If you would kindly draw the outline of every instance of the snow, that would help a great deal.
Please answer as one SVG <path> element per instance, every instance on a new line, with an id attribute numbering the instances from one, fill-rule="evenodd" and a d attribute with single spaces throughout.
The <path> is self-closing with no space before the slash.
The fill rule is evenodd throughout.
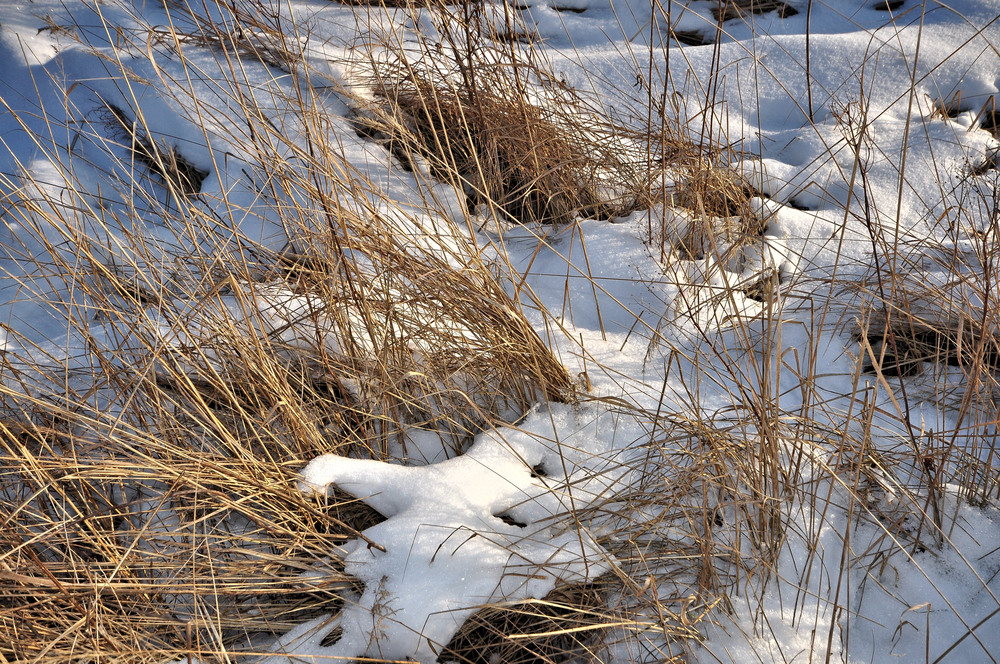
<path id="1" fill-rule="evenodd" d="M 948 319 L 973 318 L 995 302 L 997 135 L 978 127 L 1000 94 L 1000 10 L 989 0 L 905 4 L 889 13 L 867 1 L 789 1 L 798 13 L 781 19 L 775 11 L 723 24 L 716 44 L 680 47 L 666 38 L 665 12 L 634 0 L 529 1 L 518 6 L 519 29 L 533 33 L 536 52 L 568 87 L 593 93 L 607 114 L 640 123 L 650 99 L 670 99 L 695 135 L 711 115 L 713 138 L 739 147 L 741 172 L 756 191 L 749 205 L 765 223 L 759 242 L 683 260 L 665 259 L 660 245 L 676 245 L 697 222 L 690 213 L 658 205 L 610 220 L 580 219 L 563 227 L 513 226 L 480 217 L 453 188 L 436 182 L 426 163 L 408 173 L 383 147 L 355 132 L 350 115 L 373 93 L 363 46 L 441 28 L 415 9 L 381 10 L 302 0 L 269 4 L 275 14 L 311 37 L 283 42 L 313 65 L 312 80 L 251 59 L 235 68 L 196 40 L 184 45 L 184 64 L 164 47 L 144 51 L 121 37 L 176 24 L 172 6 L 138 0 L 70 3 L 41 0 L 0 6 L 0 197 L 0 344 L 6 363 L 95 370 L 94 348 L 143 343 L 122 337 L 112 311 L 99 318 L 60 275 L 75 263 L 74 234 L 105 233 L 96 262 L 143 272 L 182 253 L 210 257 L 252 242 L 281 253 L 291 234 L 266 208 L 256 160 L 243 146 L 233 100 L 237 93 L 254 99 L 261 127 L 275 127 L 275 152 L 293 157 L 308 133 L 322 146 L 335 146 L 369 190 L 334 189 L 330 195 L 361 219 L 377 211 L 392 221 L 398 243 L 459 268 L 467 251 L 511 274 L 507 289 L 571 375 L 591 385 L 580 404 L 540 403 L 515 424 L 491 427 L 458 457 L 442 450 L 441 433 L 415 428 L 388 462 L 325 454 L 299 469 L 297 484 L 308 500 L 321 501 L 335 488 L 359 498 L 386 518 L 331 554 L 364 586 L 337 615 L 323 615 L 255 648 L 270 663 L 364 657 L 433 662 L 465 621 L 482 606 L 543 598 L 559 584 L 589 583 L 624 566 L 602 537 L 624 523 L 654 522 L 670 500 L 626 514 L 651 448 L 661 443 L 682 458 L 677 473 L 695 463 L 691 451 L 664 434 L 665 422 L 709 422 L 755 446 L 766 435 L 745 416 L 751 404 L 780 415 L 778 456 L 803 465 L 796 498 L 776 506 L 787 524 L 773 570 L 743 568 L 727 590 L 733 610 L 712 612 L 691 661 L 995 661 L 1000 648 L 1000 514 L 992 499 L 971 504 L 961 487 L 943 481 L 939 489 L 942 536 L 910 532 L 921 462 L 907 445 L 951 432 L 965 454 L 997 464 L 988 433 L 996 427 L 995 410 L 964 414 L 915 391 L 902 396 L 898 381 L 861 373 L 863 350 L 851 335 L 863 310 L 880 296 L 877 277 L 902 245 L 913 259 L 896 285 L 914 303 L 942 307 Z M 123 191 L 120 182 L 128 143 L 106 129 L 108 104 L 170 141 L 186 159 L 207 172 L 200 211 L 228 234 L 226 242 L 185 234 L 162 220 L 173 195 L 154 183 Z M 291 347 L 316 342 L 337 353 L 330 319 L 301 332 L 294 326 L 314 308 L 308 296 L 278 286 L 259 285 L 218 296 L 217 307 L 250 334 L 276 334 Z M 846 455 L 833 431 L 893 458 L 895 475 L 866 488 L 867 504 L 833 472 Z M 213 310 L 191 301 L 187 328 L 149 312 L 159 348 L 212 337 Z M 665 639 L 652 628 L 605 646 L 607 662 L 662 661 Z M 53 215 L 22 213 L 14 203 L 34 198 L 28 176 L 55 201 L 84 208 L 79 228 L 61 228 Z M 712 2 L 674 0 L 673 28 L 717 37 Z M 735 288 L 774 273 L 781 294 L 765 304 Z M 291 109 L 305 98 L 325 119 L 307 127 Z M 809 459 L 797 458 L 789 442 L 809 423 Z M 472 332 L 414 306 L 410 313 L 471 338 Z M 487 2 L 484 19 L 503 27 L 508 6 Z M 747 553 L 738 533 L 720 533 L 733 539 L 734 570 Z M 165 509 L 150 529 L 167 532 L 174 517 Z M 92 315 L 87 338 L 67 320 Z M 424 342 L 411 347 L 416 363 L 436 350 Z M 57 164 L 68 164 L 79 189 L 73 193 Z M 719 513 L 734 522 L 736 505 L 718 504 Z M 961 228 L 948 226 L 957 209 L 968 215 Z M 951 117 L 940 112 L 939 101 L 957 100 Z M 78 25 L 76 37 L 45 25 Z M 110 409 L 129 397 L 100 395 Z M 147 254 L 136 254 L 134 236 L 144 237 Z M 62 255 L 63 265 L 28 259 Z M 949 386 L 967 380 L 952 367 Z"/>
<path id="2" fill-rule="evenodd" d="M 610 570 L 610 558 L 589 534 L 572 523 L 561 523 L 556 517 L 565 506 L 550 501 L 561 488 L 549 486 L 531 470 L 559 453 L 540 442 L 558 435 L 555 431 L 499 431 L 481 437 L 471 449 L 459 457 L 420 467 L 411 467 L 326 454 L 311 461 L 302 472 L 304 490 L 319 490 L 333 484 L 364 500 L 389 519 L 365 532 L 367 537 L 385 546 L 385 552 L 358 540 L 345 555 L 346 571 L 366 583 L 364 594 L 338 619 L 344 633 L 336 645 L 310 653 L 316 657 L 366 656 L 431 661 L 475 608 L 492 602 L 544 597 L 560 581 L 582 581 Z M 379 616 L 381 603 L 387 623 L 374 640 L 370 637 L 372 616 Z M 514 521 L 512 526 L 498 518 L 504 514 Z"/>

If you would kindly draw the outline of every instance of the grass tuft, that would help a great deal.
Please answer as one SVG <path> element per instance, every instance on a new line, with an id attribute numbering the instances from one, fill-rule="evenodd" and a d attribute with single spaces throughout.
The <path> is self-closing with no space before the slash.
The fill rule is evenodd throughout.
<path id="1" fill-rule="evenodd" d="M 607 219 L 650 207 L 660 187 L 645 168 L 643 135 L 608 120 L 604 113 L 540 64 L 485 47 L 471 50 L 457 40 L 445 44 L 421 42 L 416 56 L 401 46 L 392 46 L 388 60 L 372 62 L 374 98 L 358 121 L 364 133 L 377 136 L 412 169 L 416 158 L 427 163 L 434 179 L 450 183 L 463 192 L 470 212 L 512 224 L 565 224 L 577 217 Z M 443 11 L 440 20 L 461 22 L 462 18 Z"/>

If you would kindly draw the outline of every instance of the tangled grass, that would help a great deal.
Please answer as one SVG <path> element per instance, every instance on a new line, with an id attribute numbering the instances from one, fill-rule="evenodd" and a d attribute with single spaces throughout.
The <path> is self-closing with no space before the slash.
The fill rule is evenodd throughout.
<path id="1" fill-rule="evenodd" d="M 12 229 L 5 279 L 66 324 L 68 355 L 4 328 L 8 345 L 0 365 L 0 656 L 11 662 L 246 660 L 275 637 L 340 608 L 360 588 L 336 552 L 364 531 L 385 518 L 359 500 L 338 492 L 319 503 L 295 490 L 296 471 L 320 453 L 416 464 L 461 455 L 481 431 L 517 420 L 539 400 L 593 406 L 649 424 L 634 482 L 564 517 L 583 528 L 601 524 L 600 542 L 617 560 L 615 571 L 585 584 L 560 586 L 543 599 L 481 607 L 441 655 L 462 662 L 611 661 L 623 652 L 681 662 L 708 624 L 736 611 L 733 598 L 752 581 L 761 623 L 763 596 L 789 540 L 807 542 L 799 587 L 807 595 L 809 562 L 819 559 L 846 576 L 852 560 L 824 561 L 819 532 L 836 501 L 881 532 L 869 558 L 936 546 L 945 536 L 944 485 L 958 484 L 964 498 L 982 505 L 997 499 L 994 446 L 985 432 L 995 405 L 997 350 L 992 256 L 997 229 L 982 230 L 977 254 L 946 257 L 939 267 L 959 280 L 932 288 L 885 270 L 885 288 L 869 293 L 854 337 L 861 347 L 855 399 L 843 429 L 832 429 L 817 391 L 819 340 L 797 350 L 794 368 L 804 405 L 791 415 L 776 406 L 773 352 L 781 333 L 780 284 L 769 276 L 754 286 L 766 316 L 739 317 L 725 330 L 704 328 L 689 348 L 650 328 L 650 344 L 685 381 L 687 408 L 669 413 L 587 393 L 549 349 L 557 324 L 543 340 L 513 292 L 514 271 L 476 245 L 469 229 L 573 225 L 580 217 L 607 219 L 649 209 L 673 210 L 692 222 L 682 229 L 649 226 L 648 241 L 665 265 L 731 262 L 767 225 L 751 208 L 752 188 L 730 166 L 735 157 L 714 135 L 698 138 L 648 89 L 646 123 L 615 123 L 589 96 L 564 86 L 528 44 L 494 39 L 496 48 L 468 48 L 485 33 L 474 6 L 387 7 L 428 13 L 437 33 L 404 43 L 391 35 L 349 65 L 365 70 L 368 96 L 336 89 L 309 65 L 308 31 L 263 4 L 213 4 L 217 18 L 171 1 L 169 29 L 106 31 L 134 40 L 113 50 L 95 43 L 115 85 L 89 99 L 66 94 L 73 123 L 50 120 L 42 136 L 22 117 L 59 182 L 55 185 L 26 171 L 0 181 L 4 220 Z M 916 433 L 901 450 L 875 450 L 881 413 L 861 385 L 862 375 L 894 378 L 919 371 L 933 377 L 928 392 L 964 415 L 962 445 L 940 433 L 926 446 Z M 378 179 L 352 166 L 351 130 L 383 148 L 413 176 L 409 202 L 394 199 Z M 701 416 L 701 379 L 731 384 L 732 406 L 713 420 Z M 147 116 L 143 90 L 156 86 L 180 119 L 169 134 Z M 726 3 L 714 7 L 719 23 L 766 11 L 790 12 L 787 3 Z M 246 95 L 251 65 L 284 72 L 291 82 Z M 195 85 L 208 67 L 193 49 L 207 49 L 228 79 L 210 95 Z M 749 287 L 725 284 L 720 300 L 751 296 Z M 70 146 L 44 141 L 72 127 Z"/>

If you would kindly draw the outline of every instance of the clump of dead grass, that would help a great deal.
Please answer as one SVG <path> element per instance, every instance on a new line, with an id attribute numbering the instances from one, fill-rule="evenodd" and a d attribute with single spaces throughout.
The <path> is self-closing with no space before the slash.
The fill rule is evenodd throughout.
<path id="1" fill-rule="evenodd" d="M 452 661 L 464 664 L 487 664 L 498 661 L 513 664 L 525 664 L 550 661 L 571 661 L 575 658 L 589 658 L 599 661 L 607 625 L 614 621 L 613 616 L 608 615 L 603 585 L 598 579 L 594 584 L 561 586 L 556 588 L 543 599 L 529 600 L 512 605 L 488 607 L 476 613 L 467 621 L 442 652 L 441 661 Z"/>
<path id="2" fill-rule="evenodd" d="M 508 52 L 481 44 L 481 18 L 438 9 L 434 20 L 450 25 L 441 41 L 389 44 L 388 53 L 366 64 L 372 73 L 373 98 L 364 103 L 358 118 L 359 130 L 388 144 L 410 169 L 417 166 L 415 159 L 427 164 L 431 175 L 464 191 L 469 211 L 496 218 L 504 223 L 564 224 L 578 217 L 607 219 L 649 207 L 659 192 L 658 173 L 649 173 L 642 150 L 646 144 L 635 130 L 610 122 L 603 111 L 574 89 L 554 77 L 526 45 L 527 55 L 512 46 Z M 471 32 L 472 49 L 456 35 Z"/>
<path id="3" fill-rule="evenodd" d="M 754 191 L 741 175 L 727 164 L 720 162 L 719 158 L 701 154 L 688 142 L 681 152 L 676 153 L 672 167 L 675 184 L 667 189 L 664 194 L 668 208 L 683 215 L 690 220 L 686 228 L 662 229 L 655 235 L 651 234 L 651 241 L 659 243 L 661 256 L 674 252 L 683 260 L 699 259 L 709 254 L 717 254 L 723 264 L 731 254 L 747 244 L 759 240 L 766 224 L 751 209 L 749 203 Z"/>
<path id="4" fill-rule="evenodd" d="M 110 656 L 122 661 L 146 662 L 231 652 L 258 638 L 283 631 L 319 613 L 335 611 L 354 584 L 335 559 L 323 561 L 332 543 L 343 542 L 368 524 L 369 515 L 348 503 L 320 510 L 289 487 L 289 460 L 302 453 L 261 430 L 256 442 L 220 426 L 212 431 L 198 429 L 184 404 L 124 370 L 100 386 L 81 381 L 81 390 L 64 393 L 66 407 L 35 386 L 19 394 L 9 382 L 3 391 L 2 448 L 4 552 L 0 560 L 0 653 L 11 661 L 73 661 Z M 118 417 L 82 408 L 94 390 L 130 389 L 138 404 Z M 9 376 L 14 369 L 7 363 L 3 371 Z"/>

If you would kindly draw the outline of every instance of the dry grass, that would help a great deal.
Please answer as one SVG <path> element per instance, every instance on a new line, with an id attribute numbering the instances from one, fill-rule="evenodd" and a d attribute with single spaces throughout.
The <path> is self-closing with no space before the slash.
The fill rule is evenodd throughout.
<path id="1" fill-rule="evenodd" d="M 371 71 L 374 95 L 358 117 L 359 130 L 384 142 L 410 169 L 416 165 L 415 157 L 429 164 L 431 174 L 463 191 L 470 210 L 505 223 L 566 224 L 578 217 L 606 219 L 649 207 L 659 192 L 658 174 L 645 168 L 650 137 L 609 121 L 604 111 L 554 76 L 529 48 L 529 55 L 518 55 L 515 48 L 468 47 L 482 42 L 483 34 L 474 26 L 468 40 L 448 25 L 481 25 L 483 18 L 462 15 L 459 10 L 436 10 L 433 15 L 445 36 L 441 41 L 389 42 L 389 52 L 366 64 Z"/>
<path id="2" fill-rule="evenodd" d="M 295 491 L 296 471 L 320 453 L 411 463 L 462 454 L 480 431 L 517 419 L 536 402 L 594 401 L 606 413 L 647 423 L 648 433 L 629 462 L 638 479 L 560 517 L 595 534 L 617 563 L 614 571 L 584 585 L 560 586 L 544 599 L 483 607 L 454 637 L 443 656 L 462 662 L 612 661 L 612 652 L 661 661 L 684 661 L 707 624 L 737 610 L 732 598 L 756 583 L 756 624 L 765 625 L 764 594 L 790 541 L 806 542 L 802 571 L 818 559 L 845 580 L 852 565 L 940 545 L 947 528 L 940 507 L 948 481 L 978 505 L 1000 498 L 992 443 L 983 432 L 996 406 L 995 228 L 981 230 L 975 256 L 948 256 L 939 266 L 956 279 L 947 287 L 902 280 L 902 262 L 881 273 L 889 287 L 867 292 L 856 335 L 863 356 L 846 416 L 816 390 L 824 371 L 818 337 L 788 353 L 781 348 L 783 287 L 772 270 L 751 283 L 715 285 L 711 305 L 749 298 L 761 304 L 754 316 L 737 313 L 715 326 L 692 314 L 688 339 L 649 328 L 651 356 L 663 355 L 663 395 L 675 376 L 683 388 L 678 409 L 649 411 L 620 399 L 585 396 L 511 297 L 509 266 L 488 263 L 467 230 L 485 224 L 570 224 L 579 217 L 610 218 L 649 208 L 674 211 L 691 222 L 684 228 L 648 228 L 650 246 L 667 267 L 731 263 L 741 248 L 759 240 L 765 223 L 750 211 L 751 188 L 731 166 L 741 158 L 711 126 L 703 132 L 647 87 L 649 115 L 639 128 L 610 121 L 600 105 L 558 80 L 527 45 L 483 32 L 475 5 L 424 8 L 443 39 L 404 43 L 395 35 L 349 64 L 367 68 L 372 96 L 314 95 L 318 74 L 306 65 L 305 36 L 276 12 L 234 3 L 214 22 L 182 2 L 170 2 L 170 29 L 152 29 L 131 46 L 165 55 L 156 81 L 180 116 L 200 130 L 219 160 L 233 144 L 246 151 L 245 180 L 207 191 L 208 174 L 142 114 L 141 95 L 127 88 L 95 111 L 104 122 L 90 142 L 110 152 L 89 162 L 112 192 L 139 192 L 114 202 L 93 195 L 57 147 L 39 145 L 66 182 L 56 189 L 25 174 L 0 181 L 4 220 L 23 228 L 22 245 L 5 247 L 27 270 L 7 277 L 66 321 L 80 355 L 65 359 L 8 331 L 12 344 L 0 364 L 0 654 L 8 662 L 157 662 L 195 657 L 207 662 L 246 660 L 270 639 L 323 614 L 336 614 L 360 585 L 344 571 L 339 547 L 384 518 L 362 502 L 338 493 L 320 504 Z M 886 419 L 861 381 L 875 375 L 879 388 L 918 371 L 933 377 L 926 389 L 963 419 L 955 431 L 913 437 L 898 449 L 874 448 Z M 353 128 L 381 145 L 413 175 L 417 203 L 402 204 L 353 166 L 326 102 L 345 102 L 354 110 Z M 842 507 L 854 521 L 882 529 L 870 552 L 824 562 L 819 538 L 829 513 Z M 209 48 L 233 79 L 221 102 L 196 93 L 189 83 L 205 73 L 185 52 Z M 293 83 L 254 97 L 240 91 L 250 61 L 285 72 Z M 794 9 L 782 2 L 725 2 L 714 6 L 719 22 L 774 10 L 787 17 Z M 779 371 L 803 393 L 799 411 L 780 410 Z M 701 390 L 729 386 L 731 405 L 706 415 Z M 466 210 L 457 215 L 433 194 L 441 185 L 459 193 Z M 264 219 L 282 232 L 278 241 L 240 230 Z M 109 76 L 141 85 L 134 73 L 111 64 Z M 806 570 L 792 599 L 796 605 L 811 592 Z M 142 188 L 150 176 L 171 195 L 162 199 Z M 702 126 L 718 110 L 708 89 Z"/>
<path id="3" fill-rule="evenodd" d="M 886 264 L 864 292 L 866 307 L 854 333 L 863 361 L 863 371 L 882 381 L 899 381 L 901 408 L 909 408 L 910 403 L 932 402 L 943 412 L 952 413 L 957 422 L 939 433 L 915 431 L 912 449 L 923 484 L 933 497 L 948 483 L 959 488 L 961 496 L 975 504 L 986 505 L 1000 497 L 1000 476 L 995 468 L 996 444 L 991 428 L 1000 386 L 1000 321 L 995 294 L 996 223 L 977 230 L 968 228 L 968 212 L 982 206 L 995 221 L 996 199 L 979 199 L 959 209 L 951 222 L 956 241 L 930 247 L 923 243 L 900 243 L 892 257 L 893 269 Z"/>
<path id="4" fill-rule="evenodd" d="M 942 311 L 928 311 L 923 315 L 911 311 L 887 321 L 882 313 L 875 313 L 865 321 L 866 329 L 857 331 L 856 335 L 859 340 L 864 337 L 864 346 L 872 348 L 865 367 L 867 373 L 880 373 L 885 376 L 914 376 L 922 374 L 926 369 L 950 367 L 993 375 L 1000 369 L 1000 347 L 995 331 L 984 329 L 982 322 L 961 317 L 954 319 L 942 318 Z"/>
<path id="5" fill-rule="evenodd" d="M 471 617 L 443 651 L 442 659 L 466 664 L 487 664 L 498 661 L 510 664 L 532 664 L 542 662 L 570 661 L 574 658 L 599 660 L 607 625 L 613 621 L 613 617 L 606 615 L 606 601 L 599 582 L 592 585 L 558 587 L 542 599 L 525 601 L 512 606 L 488 607 Z"/>
<path id="6" fill-rule="evenodd" d="M 236 2 L 224 3 L 210 2 L 201 6 L 188 0 L 165 0 L 164 4 L 170 19 L 170 26 L 150 26 L 148 37 L 153 44 L 172 50 L 188 46 L 211 48 L 223 61 L 234 64 L 241 58 L 261 63 L 279 70 L 289 71 L 301 68 L 304 44 L 298 37 L 303 37 L 292 19 L 282 13 L 279 4 L 259 2 Z"/>
<path id="7" fill-rule="evenodd" d="M 144 116 L 136 92 L 100 107 L 89 143 L 108 151 L 87 161 L 113 192 L 138 192 L 114 205 L 91 196 L 57 148 L 43 152 L 66 180 L 59 190 L 25 176 L 3 182 L 5 220 L 23 227 L 25 274 L 9 275 L 30 293 L 51 284 L 54 296 L 46 305 L 89 345 L 85 358 L 48 357 L 28 344 L 4 354 L 0 456 L 0 654 L 8 662 L 159 661 L 189 657 L 222 662 L 322 613 L 336 612 L 358 583 L 345 575 L 336 548 L 383 518 L 358 500 L 336 495 L 319 507 L 295 490 L 295 472 L 323 451 L 398 460 L 430 451 L 426 443 L 410 450 L 409 435 L 437 431 L 443 455 L 458 455 L 485 426 L 519 416 L 539 399 L 560 401 L 572 395 L 568 376 L 461 232 L 453 227 L 436 241 L 417 212 L 396 208 L 351 170 L 313 98 L 281 99 L 293 112 L 280 128 L 248 96 L 228 99 L 240 122 L 225 126 L 225 112 L 193 94 L 182 79 L 200 72 L 181 56 L 180 67 L 161 69 L 159 84 L 191 118 L 213 119 L 211 138 L 238 141 L 254 159 L 249 181 L 262 184 L 249 208 L 237 202 L 239 191 L 203 191 L 206 173 L 196 168 Z M 249 31 L 227 32 L 173 6 L 178 25 L 198 25 L 199 33 L 152 33 L 171 52 L 209 44 L 227 58 L 250 54 Z M 284 243 L 263 244 L 239 232 L 242 221 L 264 217 L 286 230 Z M 164 200 L 139 185 L 152 174 L 173 195 Z M 143 233 L 148 224 L 160 229 L 156 242 Z M 398 232 L 400 218 L 410 223 L 411 235 Z M 302 61 L 282 51 L 286 68 Z"/>
<path id="8" fill-rule="evenodd" d="M 170 30 L 151 29 L 150 44 L 174 55 L 179 66 L 159 68 L 156 83 L 191 122 L 204 122 L 206 141 L 240 145 L 254 158 L 245 170 L 253 204 L 236 189 L 204 190 L 205 174 L 144 116 L 135 90 L 97 108 L 90 142 L 108 153 L 88 161 L 114 192 L 139 192 L 116 208 L 92 197 L 56 148 L 45 154 L 62 173 L 71 204 L 28 176 L 3 182 L 5 218 L 20 224 L 40 250 L 24 251 L 28 273 L 10 276 L 31 292 L 47 281 L 58 297 L 49 304 L 91 348 L 85 362 L 46 357 L 28 345 L 4 357 L 1 534 L 7 553 L 0 555 L 0 645 L 9 662 L 69 662 L 107 657 L 123 662 L 157 662 L 194 656 L 206 661 L 228 661 L 321 614 L 337 612 L 359 583 L 345 574 L 337 548 L 383 518 L 361 502 L 338 494 L 319 506 L 294 490 L 295 472 L 320 453 L 420 462 L 427 445 L 410 449 L 414 434 L 437 434 L 444 456 L 460 454 L 483 428 L 520 417 L 534 402 L 574 399 L 570 379 L 462 230 L 446 224 L 433 196 L 425 197 L 426 209 L 401 208 L 351 167 L 318 99 L 300 90 L 268 101 L 291 111 L 280 125 L 249 95 L 226 98 L 238 122 L 186 85 L 203 73 L 183 56 L 189 48 L 210 48 L 223 60 L 251 59 L 309 80 L 299 42 L 275 14 L 235 12 L 228 27 L 172 2 Z M 747 193 L 720 161 L 682 136 L 618 126 L 537 63 L 498 68 L 497 53 L 448 45 L 461 72 L 458 82 L 389 44 L 390 62 L 372 60 L 376 95 L 355 119 L 428 182 L 449 182 L 483 216 L 500 222 L 569 224 L 578 216 L 612 217 L 668 200 L 662 166 L 634 156 L 651 146 L 684 174 L 672 200 L 712 224 L 743 209 Z M 558 588 L 546 599 L 483 609 L 448 646 L 458 661 L 564 661 L 571 656 L 601 659 L 608 643 L 668 638 L 677 657 L 728 586 L 717 579 L 704 508 L 653 521 L 625 519 L 606 541 L 623 563 L 620 572 L 586 586 Z M 662 497 L 655 487 L 678 467 L 670 460 L 643 485 L 572 521 L 607 520 L 615 500 L 664 511 L 685 501 L 707 466 L 694 464 L 677 491 Z M 238 231 L 244 219 L 277 219 L 284 241 L 265 244 Z M 169 196 L 138 186 L 151 177 Z M 158 227 L 158 243 L 143 236 L 146 223 Z M 152 84 L 113 66 L 110 75 Z M 705 451 L 696 435 L 683 439 Z"/>

